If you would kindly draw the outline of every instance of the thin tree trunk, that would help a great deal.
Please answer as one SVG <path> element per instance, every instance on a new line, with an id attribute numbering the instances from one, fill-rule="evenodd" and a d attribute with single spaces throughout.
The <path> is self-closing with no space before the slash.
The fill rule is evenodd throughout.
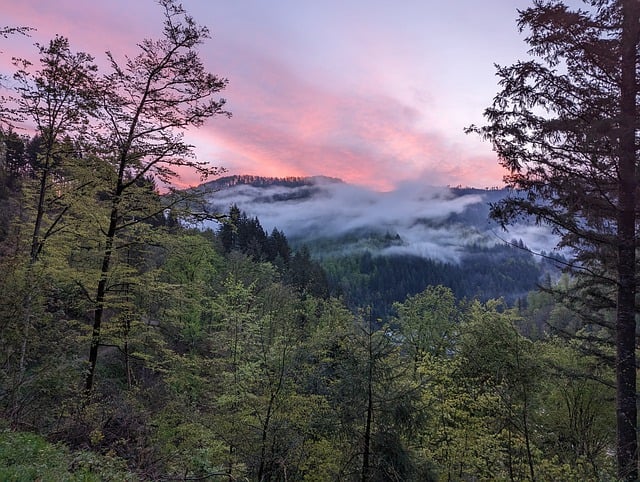
<path id="1" fill-rule="evenodd" d="M 368 359 L 367 390 L 367 409 L 364 438 L 363 457 L 361 480 L 363 482 L 367 482 L 370 477 L 370 461 L 371 429 L 373 414 L 373 355 L 371 323 L 369 321 L 368 342 Z"/>
<path id="2" fill-rule="evenodd" d="M 100 343 L 101 331 L 107 287 L 107 280 L 109 272 L 117 228 L 118 212 L 118 195 L 114 199 L 111 211 L 109 228 L 105 240 L 106 244 L 102 260 L 100 278 L 97 286 L 95 303 L 96 307 L 94 311 L 94 319 L 89 357 L 89 366 L 85 386 L 85 390 L 88 396 L 92 392 L 94 381 Z"/>
<path id="3" fill-rule="evenodd" d="M 268 403 L 266 416 L 262 427 L 261 442 L 261 454 L 257 480 L 261 482 L 265 480 L 270 480 L 271 476 L 270 471 L 266 471 L 266 461 L 267 439 L 273 408 L 277 394 L 272 392 Z"/>
<path id="4" fill-rule="evenodd" d="M 274 469 L 266 470 L 266 443 L 271 420 L 275 407 L 276 402 L 284 382 L 287 351 L 287 346 L 284 346 L 282 350 L 282 354 L 280 358 L 280 362 L 278 378 L 278 382 L 274 390 L 271 391 L 265 419 L 262 430 L 262 440 L 261 457 L 258 475 L 258 481 L 271 480 L 271 473 Z M 264 347 L 263 349 L 263 360 L 266 367 L 267 365 L 267 357 Z M 274 453 L 272 443 L 272 454 Z M 271 462 L 269 465 L 273 465 Z"/>
<path id="5" fill-rule="evenodd" d="M 636 154 L 635 127 L 637 111 L 636 103 L 637 87 L 637 51 L 640 34 L 640 5 L 638 0 L 622 0 L 623 22 L 621 43 L 622 51 L 621 120 L 621 131 L 618 173 L 619 177 L 619 202 L 617 234 L 619 238 L 617 268 L 618 282 L 616 328 L 616 377 L 617 453 L 618 475 L 620 480 L 629 481 L 638 479 L 636 380 L 636 361 L 635 348 L 636 334 L 635 311 L 636 281 L 636 253 L 635 216 L 637 183 L 636 176 Z"/>
<path id="6" fill-rule="evenodd" d="M 40 234 L 44 212 L 44 203 L 46 195 L 48 175 L 49 169 L 47 160 L 42 173 L 40 181 L 37 206 L 31 245 L 30 256 L 31 263 L 35 262 L 39 254 L 41 247 Z"/>
<path id="7" fill-rule="evenodd" d="M 34 268 L 42 247 L 42 242 L 40 239 L 40 233 L 42 229 L 42 222 L 44 215 L 44 207 L 47 189 L 47 183 L 48 179 L 51 147 L 49 146 L 46 153 L 45 162 L 40 180 L 38 192 L 38 199 L 32 237 L 29 264 L 26 273 L 26 278 L 28 283 L 32 282 L 34 274 Z M 27 344 L 31 325 L 33 302 L 32 292 L 29 290 L 24 301 L 24 311 L 23 328 L 19 367 L 20 378 L 22 379 L 25 371 L 26 363 Z"/>
<path id="8" fill-rule="evenodd" d="M 524 398 L 523 417 L 523 425 L 525 440 L 529 470 L 530 476 L 532 481 L 536 482 L 532 451 L 531 449 L 530 432 L 529 430 L 528 413 L 529 408 L 528 403 L 528 394 L 525 388 Z"/>
<path id="9" fill-rule="evenodd" d="M 507 453 L 508 459 L 508 463 L 509 481 L 514 482 L 515 480 L 513 467 L 512 448 L 513 450 L 512 443 L 512 431 L 509 423 L 508 430 L 508 448 Z"/>
<path id="10" fill-rule="evenodd" d="M 42 229 L 42 222 L 44 215 L 44 207 L 47 189 L 47 184 L 49 169 L 50 148 L 48 148 L 38 190 L 38 199 L 32 237 L 29 262 L 25 276 L 28 284 L 34 282 L 34 268 L 43 245 L 40 239 L 40 233 Z M 23 382 L 26 369 L 26 363 L 29 334 L 33 313 L 33 298 L 31 289 L 29 289 L 24 300 L 24 315 L 22 321 L 22 339 L 20 349 L 20 357 L 18 367 L 18 375 L 17 386 Z M 17 407 L 14 407 L 14 413 L 18 413 Z"/>

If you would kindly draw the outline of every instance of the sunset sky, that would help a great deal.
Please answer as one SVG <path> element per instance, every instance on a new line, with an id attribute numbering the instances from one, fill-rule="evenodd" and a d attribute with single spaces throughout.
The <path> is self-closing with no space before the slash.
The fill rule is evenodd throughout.
<path id="1" fill-rule="evenodd" d="M 202 47 L 202 57 L 210 71 L 229 79 L 229 88 L 222 92 L 234 117 L 214 119 L 188 137 L 196 145 L 198 158 L 226 168 L 229 174 L 251 174 L 271 176 L 326 175 L 378 190 L 391 190 L 408 181 L 436 185 L 472 185 L 478 187 L 501 185 L 502 172 L 489 145 L 472 135 L 465 135 L 462 129 L 472 123 L 482 123 L 482 113 L 497 91 L 494 63 L 507 64 L 526 57 L 526 45 L 516 26 L 516 9 L 530 6 L 529 0 L 283 0 L 183 0 L 183 6 L 200 24 L 208 26 L 213 37 Z M 100 2 L 74 0 L 21 0 L 3 5 L 3 25 L 26 25 L 38 28 L 29 39 L 11 37 L 0 42 L 0 69 L 7 75 L 11 56 L 34 56 L 33 42 L 47 43 L 56 33 L 69 37 L 73 49 L 89 52 L 102 64 L 108 49 L 118 57 L 137 54 L 135 44 L 144 37 L 156 38 L 161 30 L 162 11 L 153 0 L 112 0 Z"/>

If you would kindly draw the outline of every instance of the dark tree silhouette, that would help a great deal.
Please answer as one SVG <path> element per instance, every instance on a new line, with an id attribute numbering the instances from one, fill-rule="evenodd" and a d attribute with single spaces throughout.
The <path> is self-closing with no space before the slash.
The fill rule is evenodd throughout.
<path id="1" fill-rule="evenodd" d="M 492 216 L 507 224 L 521 215 L 532 215 L 540 222 L 551 224 L 561 237 L 560 245 L 572 250 L 575 255 L 573 267 L 576 272 L 588 273 L 592 282 L 614 293 L 616 313 L 615 329 L 617 385 L 617 450 L 618 474 L 621 480 L 637 480 L 635 331 L 636 251 L 637 127 L 637 100 L 640 3 L 634 0 L 585 0 L 583 9 L 571 9 L 562 2 L 535 0 L 532 7 L 520 12 L 518 27 L 529 34 L 526 39 L 536 60 L 520 62 L 508 67 L 498 67 L 501 90 L 485 113 L 488 126 L 469 128 L 492 142 L 502 165 L 510 171 L 504 180 L 515 190 L 512 196 L 492 207 Z"/>

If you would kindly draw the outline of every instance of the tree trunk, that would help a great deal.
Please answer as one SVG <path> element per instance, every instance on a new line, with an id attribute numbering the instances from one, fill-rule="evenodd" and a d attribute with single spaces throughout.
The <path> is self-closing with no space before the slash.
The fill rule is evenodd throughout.
<path id="1" fill-rule="evenodd" d="M 623 0 L 623 23 L 621 43 L 622 57 L 621 113 L 618 173 L 619 177 L 618 236 L 618 253 L 617 268 L 618 284 L 616 326 L 616 378 L 617 454 L 618 476 L 620 480 L 629 481 L 638 479 L 636 381 L 636 366 L 635 343 L 636 336 L 635 309 L 636 283 L 636 237 L 635 233 L 636 215 L 636 155 L 635 126 L 637 111 L 636 103 L 637 87 L 636 83 L 637 51 L 639 37 L 640 3 L 636 0 Z"/>
<path id="2" fill-rule="evenodd" d="M 101 327 L 104 312 L 104 308 L 107 289 L 107 280 L 110 268 L 111 260 L 117 227 L 118 217 L 118 202 L 119 196 L 115 196 L 111 212 L 109 228 L 106 235 L 105 244 L 105 248 L 102 261 L 100 278 L 97 286 L 95 303 L 94 318 L 89 358 L 89 367 L 86 379 L 85 388 L 87 395 L 91 394 L 93 387 L 100 343 Z"/>
<path id="3" fill-rule="evenodd" d="M 371 322 L 369 322 L 368 339 L 368 361 L 367 384 L 367 407 L 364 438 L 363 459 L 361 477 L 361 482 L 367 482 L 370 478 L 370 463 L 371 441 L 371 430 L 373 414 L 373 358 L 372 335 L 372 329 Z"/>
<path id="4" fill-rule="evenodd" d="M 49 169 L 49 161 L 47 156 L 40 180 L 38 194 L 38 200 L 34 225 L 32 236 L 30 255 L 30 260 L 32 264 L 36 261 L 41 250 L 42 244 L 40 237 L 42 222 L 44 214 L 44 206 L 46 194 Z"/>

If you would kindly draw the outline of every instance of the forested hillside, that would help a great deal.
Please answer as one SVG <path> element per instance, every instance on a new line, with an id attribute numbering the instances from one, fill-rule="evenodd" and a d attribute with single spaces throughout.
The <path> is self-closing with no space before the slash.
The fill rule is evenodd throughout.
<path id="1" fill-rule="evenodd" d="M 138 192 L 146 206 L 165 206 L 123 237 L 110 274 L 94 382 L 90 392 L 85 388 L 96 302 L 87 288 L 99 275 L 95 221 L 107 222 L 104 194 L 89 191 L 70 202 L 60 231 L 49 237 L 34 262 L 27 248 L 33 219 L 22 207 L 33 201 L 37 161 L 28 154 L 31 141 L 5 138 L 4 161 L 11 145 L 22 168 L 15 173 L 3 168 L 3 200 L 9 220 L 3 239 L 0 328 L 3 341 L 0 474 L 3 478 L 93 480 L 225 479 L 286 480 L 430 480 L 476 478 L 486 479 L 601 480 L 611 474 L 613 441 L 610 368 L 594 355 L 585 356 L 580 343 L 566 341 L 554 333 L 580 331 L 580 320 L 544 293 L 530 293 L 516 310 L 496 300 L 461 302 L 448 287 L 428 286 L 395 304 L 383 327 L 367 308 L 351 309 L 330 294 L 330 277 L 305 249 L 293 250 L 282 231 L 264 232 L 259 220 L 233 208 L 215 230 L 202 231 L 186 227 L 178 210 L 165 207 L 169 201 L 141 182 Z M 400 283 L 416 263 L 384 258 Z M 375 273 L 377 260 L 363 254 L 358 269 L 363 275 Z M 75 179 L 65 175 L 63 186 L 74 187 Z"/>
<path id="2" fill-rule="evenodd" d="M 3 447 L 0 474 L 6 477 L 94 480 L 222 479 L 287 480 L 362 480 L 400 480 L 434 480 L 469 477 L 556 480 L 602 480 L 613 468 L 608 451 L 613 444 L 611 391 L 603 384 L 612 374 L 597 358 L 581 355 L 580 346 L 551 335 L 547 323 L 574 321 L 547 295 L 531 293 L 521 313 L 496 300 L 459 302 L 449 288 L 432 286 L 394 306 L 395 315 L 381 329 L 367 310 L 355 313 L 329 294 L 324 271 L 305 251 L 292 251 L 283 233 L 276 231 L 257 239 L 258 220 L 232 212 L 233 224 L 222 224 L 216 232 L 185 229 L 170 215 L 146 223 L 155 240 L 127 251 L 117 264 L 127 280 L 126 291 L 114 287 L 100 349 L 94 390 L 89 394 L 83 389 L 90 338 L 92 301 L 82 293 L 90 258 L 76 253 L 78 246 L 51 240 L 51 249 L 29 273 L 19 251 L 4 257 L 2 335 L 5 342 L 2 385 Z M 18 178 L 6 201 L 25 196 L 29 178 Z M 24 299 L 29 299 L 33 322 L 24 325 Z M 36 284 L 26 284 L 27 276 L 38 275 Z"/>
<path id="3" fill-rule="evenodd" d="M 403 255 L 374 256 L 368 251 L 353 255 L 324 259 L 321 264 L 326 269 L 330 283 L 335 293 L 341 293 L 350 308 L 369 306 L 375 318 L 386 320 L 392 313 L 391 307 L 394 302 L 401 301 L 408 295 L 413 295 L 432 285 L 442 285 L 451 289 L 458 299 L 477 299 L 483 301 L 495 298 L 502 298 L 512 305 L 520 298 L 526 298 L 527 293 L 537 287 L 543 280 L 543 266 L 531 253 L 509 245 L 489 247 L 479 247 L 465 255 L 459 263 L 449 263 L 415 256 Z"/>
<path id="4" fill-rule="evenodd" d="M 405 224 L 397 223 L 398 219 L 388 223 L 374 221 L 375 217 L 364 209 L 361 217 L 373 219 L 360 222 L 356 228 L 349 228 L 350 219 L 340 220 L 340 216 L 346 217 L 340 208 L 318 215 L 322 204 L 339 204 L 342 189 L 355 189 L 338 180 L 315 177 L 299 178 L 275 178 L 252 176 L 228 176 L 207 183 L 199 189 L 210 188 L 215 193 L 207 198 L 212 209 L 226 210 L 230 220 L 239 220 L 241 210 L 235 202 L 239 203 L 247 210 L 238 226 L 238 234 L 244 244 L 259 243 L 266 238 L 266 231 L 254 213 L 267 213 L 274 233 L 282 232 L 278 220 L 287 228 L 293 227 L 295 235 L 288 238 L 292 246 L 307 253 L 327 271 L 329 290 L 334 296 L 341 296 L 351 309 L 368 308 L 375 319 L 388 320 L 393 313 L 392 304 L 422 291 L 428 285 L 443 285 L 451 289 L 458 299 L 477 299 L 484 301 L 494 298 L 502 298 L 512 305 L 548 278 L 557 279 L 566 260 L 558 253 L 532 252 L 522 239 L 503 240 L 499 236 L 511 236 L 515 233 L 499 232 L 499 227 L 489 222 L 489 205 L 505 198 L 509 191 L 496 189 L 448 188 L 434 192 L 438 198 L 423 199 L 423 205 L 435 204 L 431 218 L 422 218 L 419 213 L 398 211 L 398 218 L 407 217 Z M 520 225 L 521 232 L 537 233 L 539 238 L 549 237 L 549 232 L 532 221 Z M 472 198 L 455 211 L 442 207 L 439 203 L 443 198 L 450 205 L 466 198 Z M 345 224 L 339 232 L 327 223 Z M 420 243 L 432 245 L 432 250 L 420 250 Z M 367 211 L 374 211 L 379 207 L 374 203 Z M 303 225 L 308 229 L 296 229 L 296 223 Z M 376 199 L 384 198 L 385 194 L 377 193 Z M 331 216 L 337 217 L 338 221 L 328 220 Z M 231 203 L 231 208 L 225 208 L 225 203 Z"/>
<path id="5" fill-rule="evenodd" d="M 19 62 L 13 99 L 3 99 L 0 154 L 0 480 L 97 480 L 414 481 L 463 480 L 599 481 L 615 479 L 616 422 L 611 287 L 570 275 L 543 279 L 543 290 L 528 290 L 541 277 L 540 265 L 521 247 L 479 245 L 462 256 L 460 264 L 435 262 L 422 258 L 378 256 L 367 253 L 319 260 L 304 246 L 292 246 L 283 230 L 264 231 L 260 220 L 237 208 L 212 212 L 208 200 L 214 193 L 170 188 L 179 171 L 217 177 L 221 171 L 196 160 L 181 134 L 212 118 L 223 123 L 229 114 L 221 97 L 227 81 L 206 71 L 197 53 L 208 33 L 171 0 L 163 0 L 164 34 L 160 39 L 143 41 L 122 66 L 112 57 L 110 70 L 103 75 L 90 55 L 74 51 L 65 37 L 39 47 L 39 63 Z M 14 128 L 29 124 L 36 132 L 28 135 Z M 393 244 L 396 237 L 391 234 L 382 241 Z"/>

